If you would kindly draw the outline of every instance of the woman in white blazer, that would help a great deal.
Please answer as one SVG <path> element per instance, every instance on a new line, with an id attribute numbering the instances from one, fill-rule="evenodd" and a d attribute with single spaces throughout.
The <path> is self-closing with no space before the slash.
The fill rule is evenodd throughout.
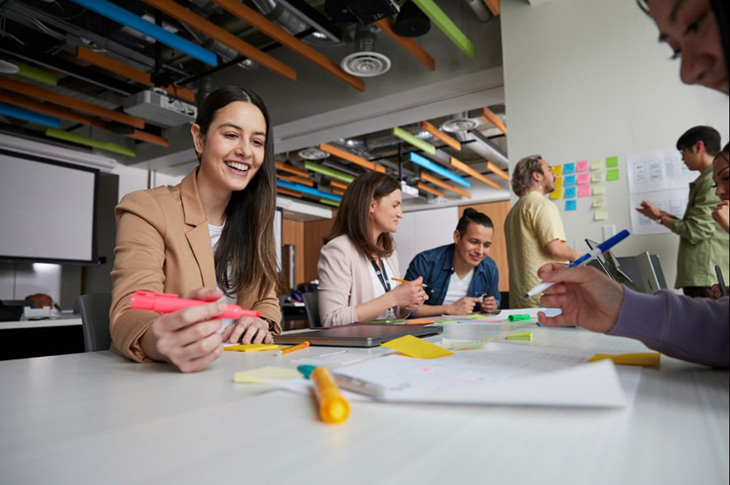
<path id="1" fill-rule="evenodd" d="M 392 233 L 396 232 L 398 220 L 402 218 L 400 185 L 392 176 L 376 172 L 368 172 L 358 177 L 348 186 L 339 209 L 331 232 L 325 239 L 318 264 L 319 286 L 319 314 L 324 327 L 381 319 L 403 318 L 429 298 L 420 285 L 422 278 L 406 284 L 399 284 L 391 278 L 401 278 Z"/>

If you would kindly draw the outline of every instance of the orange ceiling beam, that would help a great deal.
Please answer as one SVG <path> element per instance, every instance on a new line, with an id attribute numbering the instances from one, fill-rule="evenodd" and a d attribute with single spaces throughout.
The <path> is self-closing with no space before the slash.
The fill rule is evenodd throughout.
<path id="1" fill-rule="evenodd" d="M 319 149 L 332 155 L 360 166 L 364 168 L 378 172 L 385 173 L 385 167 L 370 161 L 346 151 L 325 143 L 318 145 Z"/>
<path id="2" fill-rule="evenodd" d="M 476 179 L 496 189 L 500 189 L 499 184 L 489 179 L 482 174 L 472 168 L 464 163 L 453 157 L 451 157 L 450 161 L 452 166 L 470 175 Z"/>
<path id="3" fill-rule="evenodd" d="M 40 102 L 22 95 L 12 95 L 6 92 L 0 91 L 0 101 L 34 111 L 43 113 L 60 118 L 98 128 L 110 130 L 109 124 L 101 120 L 83 115 L 61 107 L 52 104 Z M 125 136 L 169 148 L 169 140 L 140 130 L 135 129 L 133 133 Z"/>
<path id="4" fill-rule="evenodd" d="M 334 187 L 331 189 L 332 193 L 333 193 L 340 196 L 343 196 L 345 192 L 345 190 L 335 187 Z"/>
<path id="5" fill-rule="evenodd" d="M 88 62 L 96 66 L 148 86 L 154 87 L 154 83 L 152 83 L 150 74 L 148 73 L 96 52 L 82 46 L 78 46 L 76 56 L 80 59 Z M 163 87 L 168 93 L 191 103 L 195 103 L 195 94 L 193 91 L 174 85 Z"/>
<path id="6" fill-rule="evenodd" d="M 305 170 L 296 168 L 279 161 L 275 161 L 275 165 L 276 169 L 295 175 L 302 177 L 308 178 L 309 172 Z"/>
<path id="7" fill-rule="evenodd" d="M 277 187 L 277 192 L 283 195 L 287 195 L 299 198 L 303 197 L 301 196 L 303 195 L 299 192 L 285 188 L 279 187 Z"/>
<path id="8" fill-rule="evenodd" d="M 482 111 L 485 118 L 493 124 L 507 137 L 507 129 L 502 119 L 491 110 L 487 107 L 484 107 Z"/>
<path id="9" fill-rule="evenodd" d="M 389 18 L 384 18 L 374 23 L 379 27 L 379 28 L 395 41 L 413 57 L 431 71 L 435 71 L 435 60 L 422 48 L 412 39 L 400 36 L 394 31 L 393 24 Z"/>
<path id="10" fill-rule="evenodd" d="M 364 92 L 364 84 L 363 80 L 347 73 L 337 64 L 319 52 L 295 37 L 259 13 L 236 0 L 211 0 L 216 4 L 227 10 L 228 12 L 254 27 L 269 37 L 275 40 L 329 72 L 335 76 L 359 90 Z M 148 2 L 153 0 L 143 0 Z M 164 0 L 154 0 L 155 2 Z"/>
<path id="11" fill-rule="evenodd" d="M 428 121 L 422 121 L 421 124 L 421 128 L 428 132 L 441 141 L 456 150 L 461 152 L 461 143 L 457 140 L 440 130 Z"/>
<path id="12" fill-rule="evenodd" d="M 145 127 L 145 122 L 142 118 L 131 116 L 127 114 L 82 101 L 78 99 L 41 88 L 37 86 L 13 79 L 0 76 L 0 87 L 35 98 L 47 101 L 79 111 L 91 114 L 141 129 Z"/>
<path id="13" fill-rule="evenodd" d="M 484 3 L 490 11 L 494 16 L 499 16 L 500 14 L 500 5 L 499 0 L 483 0 Z"/>
<path id="14" fill-rule="evenodd" d="M 349 184 L 347 183 L 335 180 L 330 180 L 330 184 L 332 187 L 336 187 L 343 190 L 347 190 Z"/>
<path id="15" fill-rule="evenodd" d="M 422 180 L 428 182 L 466 197 L 471 198 L 471 194 L 455 186 L 441 180 L 423 171 L 419 174 Z"/>
<path id="16" fill-rule="evenodd" d="M 419 189 L 440 197 L 445 197 L 445 193 L 434 188 L 422 182 L 418 182 L 417 187 Z"/>
<path id="17" fill-rule="evenodd" d="M 301 177 L 297 176 L 286 176 L 277 174 L 277 178 L 294 183 L 311 187 L 315 186 L 314 185 L 314 181 L 308 178 Z"/>
<path id="18" fill-rule="evenodd" d="M 193 29 L 203 33 L 212 38 L 217 40 L 252 60 L 292 81 L 298 80 L 296 70 L 218 26 L 171 0 L 141 0 L 145 3 L 189 26 Z"/>
<path id="19" fill-rule="evenodd" d="M 498 167 L 493 163 L 487 160 L 486 165 L 487 169 L 491 171 L 496 175 L 504 179 L 504 180 L 509 181 L 510 179 L 508 173 Z"/>

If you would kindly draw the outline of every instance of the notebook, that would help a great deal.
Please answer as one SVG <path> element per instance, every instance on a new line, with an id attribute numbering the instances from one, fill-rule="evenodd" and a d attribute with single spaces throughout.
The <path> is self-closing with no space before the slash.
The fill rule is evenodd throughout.
<path id="1" fill-rule="evenodd" d="M 437 335 L 443 333 L 443 328 L 439 326 L 411 325 L 391 325 L 360 323 L 312 330 L 285 335 L 275 336 L 273 341 L 277 344 L 297 344 L 308 340 L 311 345 L 324 346 L 363 347 L 375 347 L 390 340 L 407 335 L 422 337 Z"/>

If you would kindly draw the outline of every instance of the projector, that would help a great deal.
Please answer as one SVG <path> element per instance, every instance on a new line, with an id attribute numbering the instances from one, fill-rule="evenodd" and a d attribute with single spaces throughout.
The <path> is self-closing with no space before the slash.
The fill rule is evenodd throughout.
<path id="1" fill-rule="evenodd" d="M 194 123 L 197 113 L 197 107 L 174 98 L 170 96 L 162 90 L 146 90 L 129 97 L 125 100 L 123 110 L 128 114 L 140 117 L 154 124 L 162 125 L 168 127 L 173 127 L 188 123 Z"/>

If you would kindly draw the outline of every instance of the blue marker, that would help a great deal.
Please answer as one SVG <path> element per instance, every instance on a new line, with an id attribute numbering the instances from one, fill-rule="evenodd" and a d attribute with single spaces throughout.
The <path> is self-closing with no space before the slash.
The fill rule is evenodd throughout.
<path id="1" fill-rule="evenodd" d="M 568 268 L 573 268 L 584 265 L 593 260 L 608 250 L 630 235 L 629 230 L 622 230 L 622 231 L 608 239 L 589 252 L 585 254 L 566 267 Z M 531 297 L 541 293 L 552 286 L 555 283 L 543 282 L 531 289 L 525 296 L 525 298 Z"/>

